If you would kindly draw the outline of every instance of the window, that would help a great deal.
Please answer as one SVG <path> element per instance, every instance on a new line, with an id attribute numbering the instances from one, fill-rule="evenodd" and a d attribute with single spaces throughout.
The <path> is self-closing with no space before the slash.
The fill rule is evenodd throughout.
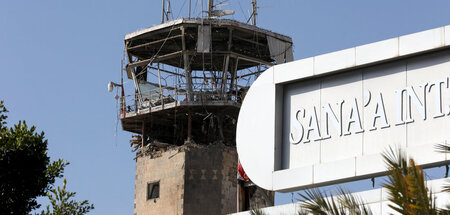
<path id="1" fill-rule="evenodd" d="M 159 197 L 159 192 L 160 186 L 159 181 L 155 182 L 151 182 L 147 184 L 147 200 L 154 199 L 160 198 Z"/>

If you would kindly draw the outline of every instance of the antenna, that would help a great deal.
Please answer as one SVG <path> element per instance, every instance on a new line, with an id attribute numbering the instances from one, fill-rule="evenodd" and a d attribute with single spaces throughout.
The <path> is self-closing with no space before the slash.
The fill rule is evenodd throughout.
<path id="1" fill-rule="evenodd" d="M 165 0 L 162 0 L 162 16 L 161 23 L 164 23 L 165 17 Z"/>
<path id="2" fill-rule="evenodd" d="M 252 13 L 248 19 L 247 22 L 248 24 L 249 22 L 252 18 L 252 24 L 255 25 L 256 25 L 257 7 L 258 9 L 256 0 L 252 0 Z"/>
<path id="3" fill-rule="evenodd" d="M 214 0 L 208 0 L 208 18 L 211 18 L 212 16 L 214 5 Z"/>
<path id="4" fill-rule="evenodd" d="M 167 8 L 166 10 L 165 4 L 166 0 L 162 0 L 162 18 L 161 23 L 165 23 L 164 22 L 169 20 L 169 14 L 171 13 L 171 9 L 170 0 L 167 1 Z"/>
<path id="5" fill-rule="evenodd" d="M 252 7 L 253 13 L 252 11 L 253 23 L 251 24 L 256 25 L 257 9 L 257 4 L 256 0 L 252 0 Z"/>
<path id="6" fill-rule="evenodd" d="M 168 4 L 166 12 L 166 21 L 169 21 L 169 15 L 171 12 L 171 5 L 170 0 L 168 0 Z M 173 20 L 173 15 L 172 18 Z"/>
<path id="7" fill-rule="evenodd" d="M 189 0 L 189 18 L 191 18 L 191 0 Z"/>

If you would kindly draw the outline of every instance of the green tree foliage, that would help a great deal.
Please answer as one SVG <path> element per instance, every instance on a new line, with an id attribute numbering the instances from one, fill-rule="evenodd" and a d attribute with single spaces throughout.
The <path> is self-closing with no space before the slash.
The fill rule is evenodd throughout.
<path id="1" fill-rule="evenodd" d="M 75 197 L 76 193 L 74 192 L 68 192 L 66 189 L 66 180 L 64 177 L 63 187 L 53 188 L 47 195 L 50 200 L 52 208 L 50 210 L 50 205 L 47 206 L 46 210 L 42 212 L 42 215 L 82 215 L 87 213 L 94 208 L 94 204 L 89 204 L 88 199 L 81 202 L 78 202 L 70 198 Z"/>
<path id="2" fill-rule="evenodd" d="M 12 127 L 8 128 L 5 120 L 7 119 L 6 113 L 8 112 L 4 105 L 3 101 L 0 101 L 0 214 L 27 214 L 40 206 L 35 199 L 39 196 L 44 196 L 50 189 L 56 178 L 61 177 L 65 166 L 69 164 L 61 159 L 51 162 L 47 152 L 47 140 L 44 139 L 44 132 L 38 133 L 33 125 L 30 129 L 26 123 L 21 121 Z"/>

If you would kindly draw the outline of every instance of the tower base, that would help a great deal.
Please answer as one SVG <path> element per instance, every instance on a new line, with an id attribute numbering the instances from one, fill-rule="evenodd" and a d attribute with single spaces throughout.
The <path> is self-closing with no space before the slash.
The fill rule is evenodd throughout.
<path id="1" fill-rule="evenodd" d="M 135 197 L 134 215 L 157 214 L 175 214 L 179 215 L 204 214 L 227 214 L 237 212 L 237 181 L 236 177 L 237 159 L 237 155 L 235 147 L 226 146 L 221 144 L 201 145 L 193 144 L 188 144 L 181 146 L 171 146 L 165 147 L 147 146 L 143 148 L 137 153 L 136 162 Z"/>

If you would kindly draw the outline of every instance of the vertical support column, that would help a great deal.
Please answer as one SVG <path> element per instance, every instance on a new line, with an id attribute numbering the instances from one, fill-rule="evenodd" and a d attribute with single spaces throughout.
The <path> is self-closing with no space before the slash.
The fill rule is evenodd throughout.
<path id="1" fill-rule="evenodd" d="M 136 93 L 135 100 L 135 112 L 137 113 L 139 108 L 143 103 L 142 95 L 140 89 L 138 81 L 135 73 L 135 69 L 131 68 L 131 73 L 133 81 L 135 88 L 135 95 Z"/>
<path id="2" fill-rule="evenodd" d="M 158 96 L 161 102 L 162 107 L 164 110 L 164 101 L 162 88 L 161 83 L 160 65 L 158 61 L 157 67 L 158 69 L 158 76 L 159 92 L 159 96 Z"/>
<path id="3" fill-rule="evenodd" d="M 222 111 L 221 111 L 217 114 L 217 118 L 219 133 L 219 137 L 221 141 L 224 141 L 224 131 L 223 133 L 224 129 L 223 127 L 224 121 L 223 123 L 224 119 L 224 115 Z"/>
<path id="4" fill-rule="evenodd" d="M 141 143 L 141 147 L 142 149 L 145 145 L 147 137 L 146 130 L 146 126 L 145 121 L 142 121 L 142 134 Z"/>
<path id="5" fill-rule="evenodd" d="M 192 128 L 192 115 L 190 110 L 188 110 L 188 123 L 187 138 L 187 142 L 191 143 L 189 142 L 191 142 Z"/>
<path id="6" fill-rule="evenodd" d="M 189 55 L 187 53 L 186 46 L 185 33 L 185 29 L 183 25 L 181 28 L 182 39 L 183 59 L 184 63 L 184 67 L 186 83 L 186 92 L 187 92 L 186 96 L 186 100 L 190 103 L 193 99 L 192 92 L 192 84 L 191 71 L 189 59 Z M 188 121 L 187 142 L 191 142 L 192 126 L 192 117 L 191 112 L 192 111 L 188 110 Z"/>
<path id="7" fill-rule="evenodd" d="M 232 72 L 232 77 L 230 85 L 230 89 L 234 91 L 235 93 L 236 99 L 237 101 L 237 83 L 234 83 L 236 80 L 237 82 L 236 78 L 238 69 L 239 57 L 236 57 L 235 61 L 234 70 Z"/>
<path id="8" fill-rule="evenodd" d="M 186 49 L 185 30 L 184 26 L 181 27 L 182 41 L 183 59 L 184 63 L 184 67 L 186 83 L 186 91 L 187 93 L 186 98 L 188 102 L 192 101 L 192 84 L 191 71 L 189 59 L 189 56 Z"/>
<path id="9" fill-rule="evenodd" d="M 227 77 L 229 64 L 230 56 L 229 52 L 231 51 L 232 43 L 232 30 L 230 27 L 229 32 L 228 44 L 227 51 L 228 49 L 228 54 L 226 54 L 225 59 L 224 68 L 223 68 L 221 92 L 224 97 L 225 99 L 226 97 L 225 92 L 226 94 Z"/>
<path id="10" fill-rule="evenodd" d="M 126 100 L 124 90 L 123 73 L 124 71 L 127 72 L 125 64 L 125 54 L 128 58 L 130 63 L 130 58 L 128 55 L 126 47 L 128 47 L 128 42 L 126 42 L 125 45 L 124 53 L 123 58 L 121 62 L 121 89 L 120 106 L 120 113 L 121 115 L 126 113 Z"/>
<path id="11" fill-rule="evenodd" d="M 239 64 L 239 57 L 236 57 L 236 61 L 234 65 L 233 76 L 232 75 L 231 80 L 230 89 L 236 91 L 236 95 L 237 97 L 237 79 L 236 81 L 237 72 Z M 234 83 L 235 81 L 236 83 Z"/>

